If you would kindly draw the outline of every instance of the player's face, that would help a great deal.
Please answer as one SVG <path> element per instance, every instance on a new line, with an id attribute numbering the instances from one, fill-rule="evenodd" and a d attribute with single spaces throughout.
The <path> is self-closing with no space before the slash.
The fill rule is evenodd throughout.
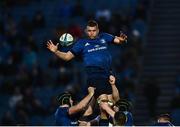
<path id="1" fill-rule="evenodd" d="M 88 26 L 86 28 L 86 32 L 87 36 L 91 39 L 95 39 L 99 32 L 99 30 L 96 26 L 92 27 Z"/>

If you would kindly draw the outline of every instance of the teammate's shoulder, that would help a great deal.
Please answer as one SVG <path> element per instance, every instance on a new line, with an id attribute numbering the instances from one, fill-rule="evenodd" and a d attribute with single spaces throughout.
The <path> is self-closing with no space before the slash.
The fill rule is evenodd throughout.
<path id="1" fill-rule="evenodd" d="M 87 38 L 79 38 L 81 39 L 77 39 L 76 42 L 77 43 L 81 43 L 87 40 L 85 39 Z"/>
<path id="2" fill-rule="evenodd" d="M 102 36 L 103 35 L 110 35 L 112 34 L 105 32 L 103 32 L 99 34 Z"/>
<path id="3" fill-rule="evenodd" d="M 74 44 L 75 45 L 83 45 L 84 41 L 85 43 L 84 39 L 77 39 Z"/>
<path id="4" fill-rule="evenodd" d="M 112 36 L 112 34 L 104 32 L 103 32 L 98 35 L 101 37 Z"/>

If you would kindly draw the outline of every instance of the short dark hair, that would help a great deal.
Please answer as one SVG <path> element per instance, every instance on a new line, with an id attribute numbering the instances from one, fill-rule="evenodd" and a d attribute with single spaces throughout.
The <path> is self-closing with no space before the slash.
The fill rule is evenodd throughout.
<path id="1" fill-rule="evenodd" d="M 127 121 L 127 117 L 124 112 L 118 111 L 120 112 L 116 112 L 114 117 L 115 121 L 115 125 L 117 126 L 121 126 L 125 125 L 126 121 Z"/>
<path id="2" fill-rule="evenodd" d="M 95 27 L 98 27 L 98 23 L 94 20 L 89 20 L 87 24 L 87 26 L 93 27 L 97 26 Z"/>
<path id="3" fill-rule="evenodd" d="M 115 107 L 116 105 L 119 109 L 119 111 L 131 111 L 132 110 L 132 106 L 131 102 L 130 102 L 125 99 L 121 99 L 119 100 L 115 103 Z"/>
<path id="4" fill-rule="evenodd" d="M 162 118 L 166 120 L 171 121 L 171 118 L 169 114 L 167 113 L 163 114 L 161 114 L 156 118 L 158 119 Z"/>
<path id="5" fill-rule="evenodd" d="M 71 105 L 70 102 L 71 94 L 69 93 L 63 93 L 59 94 L 56 98 L 56 100 L 60 103 L 58 104 L 62 105 L 66 104 L 70 106 Z"/>

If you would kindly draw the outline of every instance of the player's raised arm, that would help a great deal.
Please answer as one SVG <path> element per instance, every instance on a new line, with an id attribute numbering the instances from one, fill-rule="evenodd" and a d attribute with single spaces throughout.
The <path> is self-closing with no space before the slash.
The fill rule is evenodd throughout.
<path id="1" fill-rule="evenodd" d="M 59 43 L 58 42 L 55 46 L 51 40 L 50 40 L 48 41 L 47 42 L 47 48 L 52 52 L 55 54 L 60 58 L 66 61 L 68 61 L 72 59 L 73 57 L 74 59 L 74 55 L 69 51 L 67 53 L 59 51 L 58 48 Z"/>
<path id="2" fill-rule="evenodd" d="M 114 112 L 110 106 L 109 106 L 107 102 L 101 102 L 100 105 L 100 107 L 104 110 L 113 118 L 114 118 L 115 112 L 115 110 Z"/>
<path id="3" fill-rule="evenodd" d="M 94 87 L 89 87 L 88 89 L 88 93 L 89 93 L 86 97 L 77 104 L 69 108 L 69 113 L 70 115 L 78 112 L 82 110 L 88 103 L 94 95 L 95 89 Z"/>
<path id="4" fill-rule="evenodd" d="M 121 32 L 120 35 L 121 36 L 115 36 L 114 41 L 114 43 L 118 44 L 122 44 L 122 43 L 127 41 L 127 36 Z"/>
<path id="5" fill-rule="evenodd" d="M 109 78 L 109 83 L 111 84 L 112 90 L 112 96 L 114 101 L 117 102 L 120 98 L 119 92 L 115 84 L 116 80 L 116 78 L 112 75 L 110 75 Z"/>

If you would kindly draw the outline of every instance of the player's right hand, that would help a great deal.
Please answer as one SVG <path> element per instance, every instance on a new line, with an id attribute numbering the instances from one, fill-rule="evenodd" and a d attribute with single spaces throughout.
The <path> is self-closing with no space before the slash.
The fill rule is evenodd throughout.
<path id="1" fill-rule="evenodd" d="M 112 75 L 110 75 L 109 78 L 109 82 L 111 85 L 115 85 L 116 78 Z"/>
<path id="2" fill-rule="evenodd" d="M 94 95 L 95 89 L 95 87 L 88 87 L 88 93 L 92 95 Z"/>
<path id="3" fill-rule="evenodd" d="M 47 42 L 47 47 L 51 52 L 55 53 L 58 49 L 58 47 L 59 43 L 58 42 L 55 46 L 51 40 L 50 40 L 48 41 Z"/>

